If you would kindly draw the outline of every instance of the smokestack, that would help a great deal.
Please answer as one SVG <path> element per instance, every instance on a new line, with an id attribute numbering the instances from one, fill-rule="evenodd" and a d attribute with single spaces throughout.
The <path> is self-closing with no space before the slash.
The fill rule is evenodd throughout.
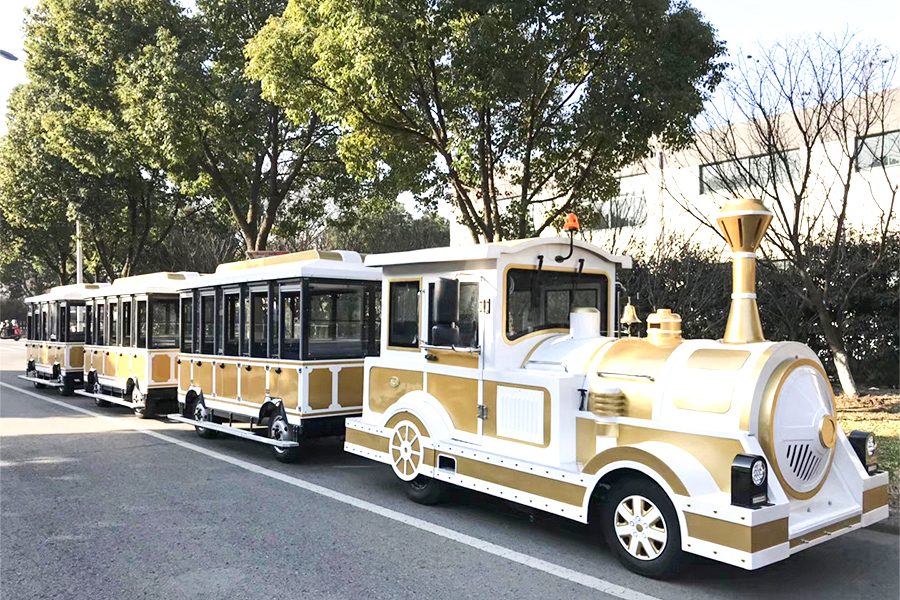
<path id="1" fill-rule="evenodd" d="M 733 199 L 726 203 L 716 218 L 718 224 L 732 252 L 733 270 L 733 284 L 732 301 L 723 342 L 733 344 L 751 343 L 765 341 L 759 317 L 756 295 L 756 252 L 773 217 L 773 213 L 767 209 L 759 199 Z"/>

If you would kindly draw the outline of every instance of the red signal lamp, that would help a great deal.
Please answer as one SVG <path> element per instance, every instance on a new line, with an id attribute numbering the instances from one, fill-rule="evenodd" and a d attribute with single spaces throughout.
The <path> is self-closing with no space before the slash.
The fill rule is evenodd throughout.
<path id="1" fill-rule="evenodd" d="M 575 213 L 567 213 L 565 223 L 563 228 L 564 232 L 570 233 L 580 231 L 580 226 L 578 218 Z"/>

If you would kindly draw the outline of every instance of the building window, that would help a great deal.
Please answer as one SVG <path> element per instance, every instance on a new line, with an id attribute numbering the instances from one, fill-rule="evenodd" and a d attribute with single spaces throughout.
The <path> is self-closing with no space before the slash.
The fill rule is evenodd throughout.
<path id="1" fill-rule="evenodd" d="M 388 346 L 404 348 L 418 348 L 419 320 L 419 281 L 396 281 L 389 284 L 389 317 Z"/>
<path id="2" fill-rule="evenodd" d="M 507 274 L 506 329 L 507 339 L 514 340 L 530 333 L 543 330 L 564 329 L 569 327 L 569 316 L 572 309 L 578 307 L 593 307 L 599 309 L 601 317 L 601 333 L 608 332 L 607 318 L 608 278 L 602 274 L 581 274 L 565 271 L 542 271 L 523 269 L 510 269 Z"/>
<path id="3" fill-rule="evenodd" d="M 177 348 L 179 324 L 178 315 L 178 300 L 174 298 L 164 299 L 153 298 L 150 304 L 150 347 L 156 349 Z"/>
<path id="4" fill-rule="evenodd" d="M 640 226 L 644 225 L 647 219 L 648 207 L 647 190 L 652 188 L 652 182 L 647 174 L 630 176 L 619 178 L 620 190 L 619 195 L 603 203 L 599 208 L 603 219 L 598 229 L 611 229 Z"/>
<path id="5" fill-rule="evenodd" d="M 727 194 L 733 194 L 739 190 L 752 189 L 763 189 L 800 177 L 802 158 L 799 149 L 782 152 L 746 157 L 702 165 L 700 167 L 700 194 L 723 191 Z"/>
<path id="6" fill-rule="evenodd" d="M 858 138 L 856 139 L 857 151 L 856 166 L 857 170 L 866 170 L 875 168 L 896 166 L 900 165 L 900 130 Z"/>

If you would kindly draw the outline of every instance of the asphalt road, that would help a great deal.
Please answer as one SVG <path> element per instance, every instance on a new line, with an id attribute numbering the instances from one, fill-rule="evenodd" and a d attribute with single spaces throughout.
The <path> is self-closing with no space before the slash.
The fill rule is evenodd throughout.
<path id="1" fill-rule="evenodd" d="M 408 598 L 626 598 L 631 600 L 739 598 L 900 598 L 900 537 L 873 530 L 856 531 L 754 573 L 700 559 L 691 560 L 678 580 L 662 582 L 645 579 L 622 569 L 591 528 L 549 516 L 534 523 L 504 502 L 473 492 L 458 489 L 448 502 L 431 508 L 409 502 L 390 468 L 344 453 L 337 439 L 306 444 L 301 462 L 284 466 L 273 459 L 265 446 L 233 438 L 200 440 L 189 426 L 159 420 L 141 421 L 123 407 L 96 408 L 87 397 L 60 397 L 54 389 L 36 390 L 16 377 L 24 366 L 23 342 L 0 341 L 0 598 L 8 600 L 39 598 L 71 599 Z"/>

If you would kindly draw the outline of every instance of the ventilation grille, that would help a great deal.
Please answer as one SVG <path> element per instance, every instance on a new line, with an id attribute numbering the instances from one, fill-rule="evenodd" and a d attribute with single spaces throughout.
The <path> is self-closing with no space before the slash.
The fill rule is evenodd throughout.
<path id="1" fill-rule="evenodd" d="M 498 385 L 496 402 L 497 436 L 538 444 L 542 444 L 544 440 L 544 395 L 542 391 L 508 387 Z"/>
<path id="2" fill-rule="evenodd" d="M 820 454 L 814 451 L 809 443 L 804 443 L 800 444 L 789 444 L 787 447 L 787 453 L 786 457 L 788 461 L 789 467 L 795 477 L 802 481 L 807 482 L 815 479 L 824 461 L 824 457 Z"/>

